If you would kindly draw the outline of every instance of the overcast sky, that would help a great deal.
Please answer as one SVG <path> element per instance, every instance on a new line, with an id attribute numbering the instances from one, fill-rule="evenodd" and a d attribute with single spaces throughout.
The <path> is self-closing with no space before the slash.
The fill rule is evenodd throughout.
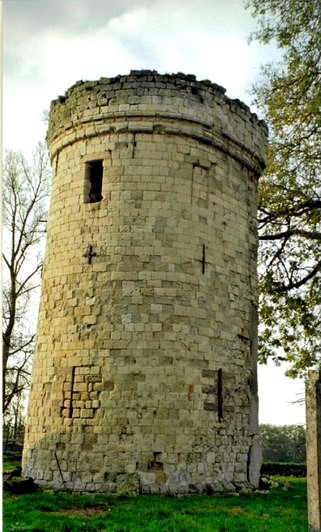
<path id="1" fill-rule="evenodd" d="M 182 72 L 195 74 L 198 79 L 209 79 L 225 87 L 228 95 L 250 103 L 251 97 L 247 92 L 258 73 L 262 55 L 268 56 L 271 50 L 264 50 L 256 43 L 248 45 L 247 38 L 256 25 L 249 12 L 244 9 L 243 0 L 4 0 L 4 142 L 6 147 L 12 147 L 31 151 L 38 140 L 44 136 L 43 111 L 49 108 L 50 102 L 78 80 L 94 79 L 128 73 L 132 69 L 155 69 L 162 73 Z"/>
<path id="2" fill-rule="evenodd" d="M 181 72 L 195 74 L 198 80 L 208 79 L 226 88 L 228 97 L 239 98 L 250 106 L 252 99 L 250 92 L 252 83 L 258 78 L 260 65 L 277 58 L 277 50 L 272 46 L 264 48 L 257 43 L 248 44 L 249 34 L 257 27 L 249 11 L 245 10 L 243 0 L 3 0 L 3 39 L 4 43 L 3 68 L 3 147 L 22 150 L 28 157 L 38 141 L 45 138 L 46 126 L 43 120 L 43 112 L 49 109 L 51 100 L 62 94 L 78 80 L 91 80 L 128 73 L 133 69 L 154 69 L 161 73 Z M 304 409 L 290 404 L 302 391 L 302 384 L 283 378 L 282 370 L 260 369 L 260 381 L 261 421 L 278 424 L 304 422 Z"/>

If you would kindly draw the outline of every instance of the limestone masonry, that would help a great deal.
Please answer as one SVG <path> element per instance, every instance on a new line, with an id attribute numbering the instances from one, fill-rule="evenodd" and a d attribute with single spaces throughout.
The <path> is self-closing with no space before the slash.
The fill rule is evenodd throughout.
<path id="1" fill-rule="evenodd" d="M 241 102 L 227 98 L 223 89 L 207 80 L 198 82 L 193 75 L 161 75 L 153 71 L 133 71 L 128 75 L 91 82 L 78 82 L 51 105 L 48 139 L 53 175 L 37 339 L 22 471 L 42 486 L 86 492 L 149 493 L 207 493 L 259 484 L 260 450 L 257 441 L 257 377 L 256 372 L 257 302 L 256 256 L 257 248 L 256 206 L 257 180 L 265 164 L 267 127 Z"/>

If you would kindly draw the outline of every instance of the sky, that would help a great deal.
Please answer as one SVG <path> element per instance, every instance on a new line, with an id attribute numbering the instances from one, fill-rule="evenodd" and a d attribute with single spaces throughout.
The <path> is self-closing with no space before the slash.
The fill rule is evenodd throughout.
<path id="1" fill-rule="evenodd" d="M 207 79 L 226 88 L 227 96 L 240 99 L 256 111 L 252 105 L 251 85 L 258 79 L 261 65 L 278 59 L 280 55 L 274 46 L 263 47 L 256 42 L 248 43 L 249 34 L 256 29 L 256 22 L 245 8 L 243 0 L 3 0 L 3 147 L 20 150 L 29 158 L 38 141 L 44 140 L 46 132 L 45 112 L 49 110 L 51 101 L 61 95 L 78 80 L 91 80 L 128 73 L 132 70 L 147 69 L 156 70 L 160 73 L 176 73 L 195 74 L 198 80 Z M 284 368 L 276 368 L 271 364 L 259 368 L 260 412 L 260 423 L 280 424 L 305 423 L 304 405 L 292 404 L 304 396 L 303 382 L 284 377 Z"/>

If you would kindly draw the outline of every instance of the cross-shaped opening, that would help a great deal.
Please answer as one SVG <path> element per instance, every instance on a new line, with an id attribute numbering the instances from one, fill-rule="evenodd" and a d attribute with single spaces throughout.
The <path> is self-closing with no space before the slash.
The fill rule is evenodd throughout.
<path id="1" fill-rule="evenodd" d="M 103 197 L 102 194 L 103 170 L 103 160 L 93 160 L 86 163 L 85 173 L 85 177 L 84 198 L 85 203 L 95 203 L 101 201 Z"/>
<path id="2" fill-rule="evenodd" d="M 206 248 L 205 244 L 203 244 L 202 249 L 202 258 L 201 262 L 202 266 L 202 274 L 206 273 L 205 272 L 206 260 Z"/>
<path id="3" fill-rule="evenodd" d="M 204 243 L 202 246 L 202 258 L 200 259 L 196 259 L 197 261 L 201 263 L 202 270 L 202 274 L 205 274 L 206 264 L 206 246 Z"/>

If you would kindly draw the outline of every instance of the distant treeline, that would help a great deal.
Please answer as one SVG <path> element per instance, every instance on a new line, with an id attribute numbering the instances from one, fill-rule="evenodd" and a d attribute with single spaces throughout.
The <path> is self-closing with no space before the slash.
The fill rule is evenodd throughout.
<path id="1" fill-rule="evenodd" d="M 261 477 L 270 476 L 287 476 L 302 477 L 306 477 L 307 469 L 305 464 L 277 463 L 263 463 L 261 469 Z"/>
<path id="2" fill-rule="evenodd" d="M 306 464 L 305 427 L 298 425 L 290 425 L 278 426 L 267 424 L 262 424 L 260 427 L 260 440 L 262 448 L 263 458 L 263 462 L 302 464 Z"/>

